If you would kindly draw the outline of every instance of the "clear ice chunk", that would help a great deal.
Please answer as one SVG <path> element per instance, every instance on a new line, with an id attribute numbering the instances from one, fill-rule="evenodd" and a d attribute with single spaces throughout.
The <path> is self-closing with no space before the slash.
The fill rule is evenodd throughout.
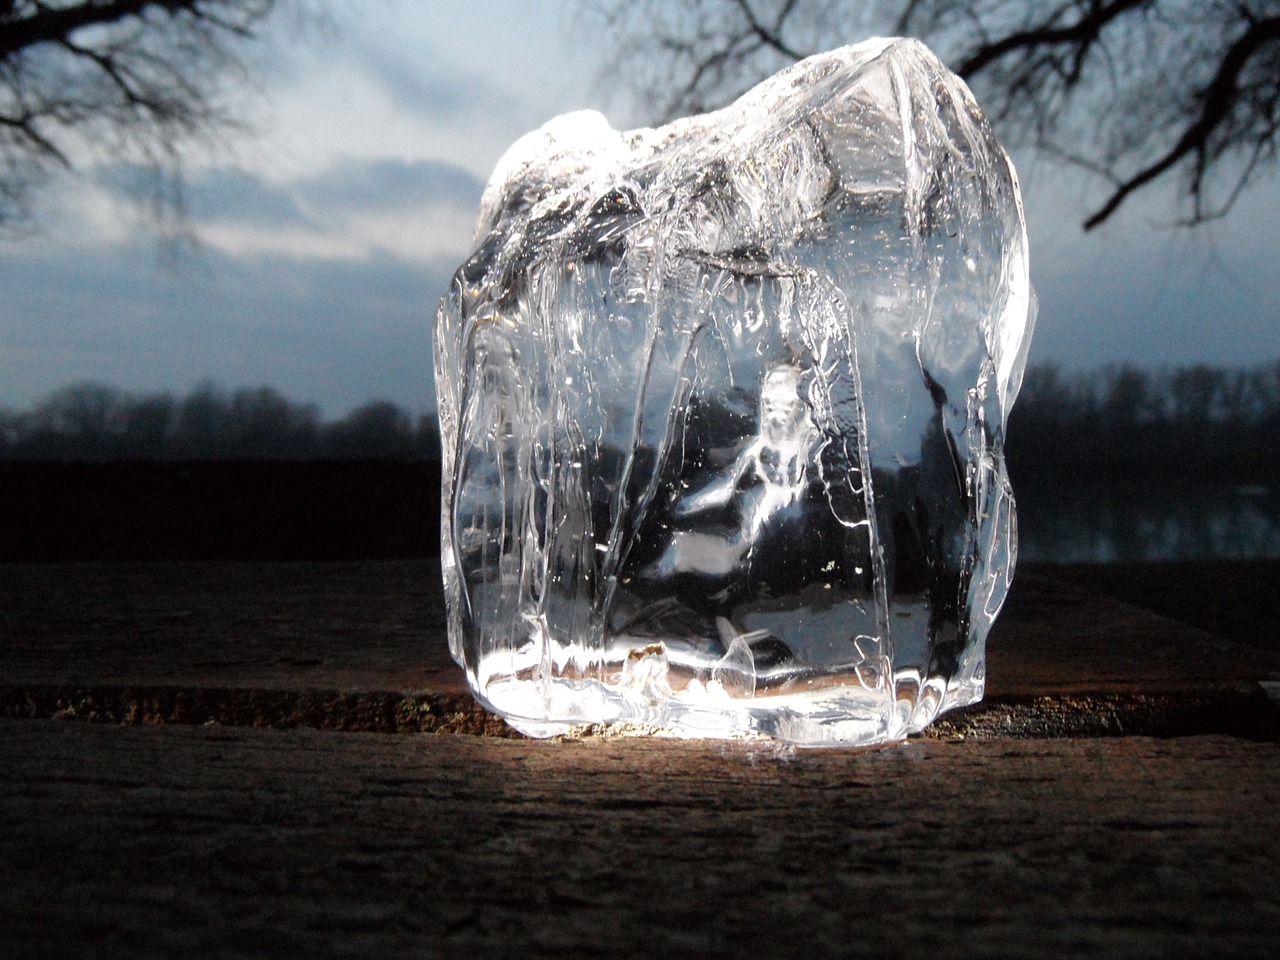
<path id="1" fill-rule="evenodd" d="M 1034 314 L 1023 212 L 1015 172 L 966 86 L 917 41 L 882 38 L 812 57 L 772 77 L 723 110 L 654 129 L 615 132 L 598 113 L 566 114 L 518 141 L 500 162 L 482 198 L 475 252 L 458 271 L 436 317 L 436 373 L 444 452 L 442 552 L 451 649 L 479 700 L 524 732 L 545 737 L 582 723 L 634 722 L 689 736 L 767 735 L 806 745 L 881 743 L 920 730 L 940 712 L 979 700 L 984 688 L 984 640 L 1009 586 L 1016 553 L 1015 511 L 1002 454 L 1006 417 L 1018 391 Z"/>

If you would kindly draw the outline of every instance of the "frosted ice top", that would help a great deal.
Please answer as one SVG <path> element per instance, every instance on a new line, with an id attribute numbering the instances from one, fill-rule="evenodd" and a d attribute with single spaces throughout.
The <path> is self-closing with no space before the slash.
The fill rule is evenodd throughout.
<path id="1" fill-rule="evenodd" d="M 498 165 L 481 202 L 474 255 L 459 269 L 439 310 L 434 340 L 444 455 L 442 552 L 451 648 L 479 699 L 525 733 L 547 736 L 581 723 L 638 722 L 688 736 L 768 735 L 801 744 L 869 744 L 898 739 L 983 694 L 985 637 L 1006 593 L 1015 561 L 1015 515 L 1001 453 L 1007 413 L 1018 390 L 1034 313 L 1023 215 L 1015 173 L 966 87 L 917 41 L 875 40 L 810 58 L 772 77 L 725 109 L 656 129 L 616 132 L 595 112 L 564 115 L 518 141 Z"/>

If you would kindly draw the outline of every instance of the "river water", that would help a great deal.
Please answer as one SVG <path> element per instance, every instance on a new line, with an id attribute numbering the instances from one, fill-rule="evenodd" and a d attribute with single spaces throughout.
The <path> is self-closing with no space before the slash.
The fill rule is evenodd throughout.
<path id="1" fill-rule="evenodd" d="M 1015 478 L 1019 525 L 1019 559 L 1029 563 L 1108 563 L 1177 560 L 1280 558 L 1280 483 L 1198 482 L 1148 480 L 1141 482 L 1101 482 L 1094 484 L 1018 484 Z"/>

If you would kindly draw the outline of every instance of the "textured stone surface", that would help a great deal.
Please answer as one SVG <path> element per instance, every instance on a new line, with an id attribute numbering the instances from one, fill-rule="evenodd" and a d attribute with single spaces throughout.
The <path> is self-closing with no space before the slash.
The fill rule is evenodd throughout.
<path id="1" fill-rule="evenodd" d="M 313 688 L 464 692 L 462 673 L 448 657 L 438 563 L 424 560 L 352 563 L 194 563 L 0 564 L 0 653 L 4 682 L 190 686 L 297 690 Z M 1066 692 L 1186 691 L 1244 686 L 1280 668 L 1278 653 L 1229 644 L 1216 636 L 1104 596 L 1089 587 L 1056 579 L 1049 570 L 1023 570 L 990 639 L 989 697 L 1054 695 Z"/>
<path id="2" fill-rule="evenodd" d="M 989 692 L 993 695 L 1056 695 L 1090 692 L 1171 693 L 1245 688 L 1280 668 L 1280 649 L 1257 649 L 1244 643 L 1231 643 L 1221 637 L 1104 595 L 1088 585 L 1061 579 L 1048 567 L 1021 571 L 989 642 Z M 1179 589 L 1176 579 L 1165 591 Z"/>
<path id="3" fill-rule="evenodd" d="M 0 715 L 147 723 L 171 722 L 383 731 L 506 732 L 506 728 L 474 703 L 447 651 L 438 566 L 430 560 L 356 563 L 156 563 L 0 565 Z M 947 736 L 1046 736 L 1184 732 L 1195 729 L 1275 737 L 1273 716 L 1256 717 L 1259 680 L 1280 669 L 1280 653 L 1226 644 L 1214 636 L 1033 571 L 1023 572 L 989 643 L 990 678 L 986 703 L 948 716 L 938 731 Z"/>
<path id="4" fill-rule="evenodd" d="M 1266 954 L 1280 919 L 1280 744 L 1226 736 L 1116 737 L 1149 721 L 1164 732 L 1214 730 L 1203 698 L 1274 719 L 1276 709 L 1251 692 L 1275 662 L 1167 620 L 1034 574 L 1020 578 L 992 642 L 992 699 L 934 729 L 966 740 L 921 740 L 877 752 L 794 752 L 772 745 L 605 739 L 552 744 L 485 736 L 386 736 L 339 729 L 452 729 L 491 734 L 503 727 L 471 704 L 445 651 L 437 574 L 430 564 L 167 564 L 0 566 L 0 706 L 9 714 L 53 696 L 52 714 L 102 720 L 0 719 L 0 957 L 307 956 L 863 956 L 1246 957 Z M 99 696 L 61 712 L 55 699 L 77 683 Z"/>
<path id="5" fill-rule="evenodd" d="M 0 722 L 0 941 L 5 957 L 652 956 L 1082 957 L 1259 956 L 1271 948 L 1280 917 L 1280 746 L 1215 737 L 964 743 L 928 741 L 876 752 L 797 752 L 766 745 L 633 741 L 552 743 L 449 736 L 411 737 L 187 727 L 135 728 L 13 720 Z"/>
<path id="6" fill-rule="evenodd" d="M 257 688 L 291 690 L 314 688 L 457 692 L 465 690 L 460 673 L 448 658 L 438 561 L 389 561 L 354 563 L 170 563 L 0 564 L 0 595 L 8 600 L 0 609 L 0 658 L 5 682 Z"/>

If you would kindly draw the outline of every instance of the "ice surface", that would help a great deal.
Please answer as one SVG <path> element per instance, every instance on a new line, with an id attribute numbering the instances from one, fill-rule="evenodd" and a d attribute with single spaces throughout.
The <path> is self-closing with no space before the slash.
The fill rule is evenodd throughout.
<path id="1" fill-rule="evenodd" d="M 1007 591 L 1015 556 L 1015 513 L 1002 456 L 1005 419 L 1019 387 L 1034 311 L 1017 177 L 966 87 L 917 41 L 876 40 L 810 58 L 769 79 L 726 109 L 659 128 L 617 133 L 596 113 L 564 115 L 518 141 L 498 165 L 482 200 L 474 255 L 459 269 L 438 313 L 435 346 L 444 457 L 443 558 L 451 647 L 478 698 L 524 732 L 546 736 L 583 722 L 633 721 L 696 737 L 765 734 L 802 744 L 867 744 L 900 738 L 983 694 L 985 637 Z"/>

